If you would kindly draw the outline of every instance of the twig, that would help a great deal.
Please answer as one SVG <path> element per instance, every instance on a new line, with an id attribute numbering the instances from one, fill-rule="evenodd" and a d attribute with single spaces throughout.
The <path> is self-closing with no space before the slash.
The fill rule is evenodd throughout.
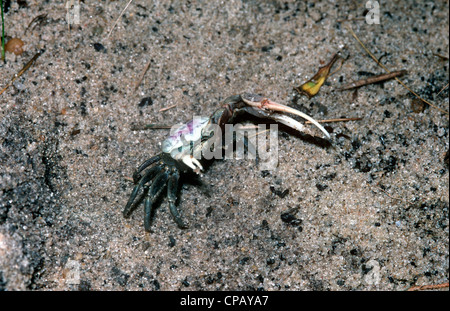
<path id="1" fill-rule="evenodd" d="M 343 65 L 346 60 L 347 59 L 341 58 L 341 61 L 338 68 L 332 72 L 328 75 L 329 77 L 333 75 L 341 69 Z"/>
<path id="2" fill-rule="evenodd" d="M 112 29 L 111 29 L 106 38 L 109 38 L 112 32 L 117 24 L 119 20 L 122 16 L 126 10 L 133 0 L 130 0 L 120 14 L 119 17 L 118 17 L 113 25 Z"/>
<path id="3" fill-rule="evenodd" d="M 134 183 L 134 179 L 133 178 L 128 176 L 124 176 L 123 178 L 128 181 Z"/>
<path id="4" fill-rule="evenodd" d="M 433 53 L 433 55 L 439 57 L 444 60 L 449 60 L 449 57 L 447 56 L 442 55 L 437 53 Z"/>
<path id="5" fill-rule="evenodd" d="M 33 30 L 38 23 L 40 23 L 47 17 L 48 13 L 44 13 L 44 14 L 39 15 L 32 19 L 32 20 L 28 25 L 24 32 L 24 36 L 28 30 L 33 23 L 36 22 L 36 23 L 31 30 Z"/>
<path id="6" fill-rule="evenodd" d="M 260 135 L 264 134 L 270 131 L 270 129 L 266 129 L 262 131 L 258 131 L 254 134 L 248 137 L 249 139 L 257 136 Z"/>
<path id="7" fill-rule="evenodd" d="M 67 1 L 66 4 L 66 15 L 68 18 L 69 14 L 69 9 L 70 11 L 69 6 L 70 5 Z M 67 20 L 67 24 L 69 33 L 71 33 L 71 24 L 70 20 Z"/>
<path id="8" fill-rule="evenodd" d="M 20 77 L 25 71 L 29 69 L 34 62 L 34 61 L 43 53 L 39 52 L 38 53 L 34 55 L 32 59 L 18 72 L 4 88 L 0 91 L 0 95 L 10 87 L 16 79 Z"/>
<path id="9" fill-rule="evenodd" d="M 440 96 L 438 95 L 445 90 L 449 85 L 449 83 L 447 83 L 438 93 L 436 96 Z"/>
<path id="10" fill-rule="evenodd" d="M 140 130 L 155 129 L 169 129 L 173 127 L 170 125 L 165 124 L 161 124 L 153 123 L 154 124 L 140 125 L 133 125 L 131 126 L 131 130 L 136 131 Z"/>
<path id="11" fill-rule="evenodd" d="M 402 201 L 410 205 L 413 205 L 413 203 L 406 200 L 406 199 L 398 197 L 395 197 L 389 194 L 380 186 L 376 185 L 375 187 L 376 187 L 384 193 L 382 194 L 384 194 L 390 198 L 394 200 L 401 201 Z"/>
<path id="12" fill-rule="evenodd" d="M 347 19 L 342 19 L 336 20 L 336 22 L 340 22 L 353 21 L 358 21 L 365 20 L 365 17 L 357 17 L 353 18 Z"/>
<path id="13" fill-rule="evenodd" d="M 352 118 L 341 118 L 333 119 L 321 120 L 317 120 L 317 122 L 321 123 L 325 123 L 340 122 L 353 121 L 362 120 L 363 118 L 358 117 L 354 117 Z M 305 121 L 305 124 L 310 124 L 313 122 L 308 121 Z"/>
<path id="14" fill-rule="evenodd" d="M 389 73 L 391 73 L 388 68 L 387 68 L 377 60 L 375 56 L 371 53 L 361 40 L 359 39 L 350 26 L 347 25 L 348 30 L 350 31 L 352 35 L 377 64 Z M 396 77 L 393 78 L 402 85 L 409 91 L 422 101 L 434 108 L 435 108 L 442 112 L 446 114 L 450 113 L 440 108 L 426 100 L 421 97 L 407 86 L 399 79 Z"/>
<path id="15" fill-rule="evenodd" d="M 2 25 L 1 46 L 1 58 L 6 64 L 5 51 L 5 32 L 4 27 L 5 29 L 4 22 L 4 17 L 3 6 L 3 2 L 4 1 L 0 0 L 1 21 Z"/>
<path id="16" fill-rule="evenodd" d="M 162 112 L 173 108 L 177 106 L 177 104 L 176 104 L 163 108 L 160 109 L 159 112 Z"/>
<path id="17" fill-rule="evenodd" d="M 449 287 L 449 283 L 447 282 L 448 283 L 444 283 L 433 285 L 429 285 L 413 286 L 406 290 L 409 291 L 413 291 L 430 290 L 437 289 L 448 288 Z"/>
<path id="18" fill-rule="evenodd" d="M 366 85 L 372 84 L 391 79 L 404 74 L 408 71 L 404 70 L 399 70 L 401 71 L 390 72 L 392 73 L 378 75 L 370 77 L 366 79 L 359 80 L 355 82 L 350 83 L 343 86 L 342 88 L 338 89 L 340 91 L 347 90 L 360 87 Z"/>
<path id="19" fill-rule="evenodd" d="M 151 62 L 150 60 L 142 72 L 140 77 L 138 81 L 137 81 L 135 85 L 135 90 L 134 88 L 135 92 L 137 90 L 145 75 L 145 74 L 148 70 L 150 66 Z"/>

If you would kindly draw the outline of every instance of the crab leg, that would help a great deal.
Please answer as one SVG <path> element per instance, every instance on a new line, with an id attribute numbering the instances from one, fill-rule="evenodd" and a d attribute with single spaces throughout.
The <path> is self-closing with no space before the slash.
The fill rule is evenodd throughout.
<path id="1" fill-rule="evenodd" d="M 246 93 L 246 94 L 241 95 L 242 100 L 248 105 L 252 107 L 264 110 L 276 111 L 280 112 L 289 113 L 299 116 L 309 121 L 319 128 L 330 140 L 330 136 L 329 134 L 322 125 L 321 125 L 314 119 L 308 115 L 300 111 L 285 105 L 279 104 L 259 95 Z M 279 114 L 275 119 L 286 125 L 290 126 L 296 129 L 301 128 L 305 128 L 299 122 L 289 117 L 284 116 L 280 119 Z"/>
<path id="2" fill-rule="evenodd" d="M 160 156 L 158 155 L 156 155 L 147 160 L 140 165 L 138 169 L 134 172 L 133 177 L 134 182 L 135 182 L 136 184 L 140 177 L 140 173 L 149 166 L 156 162 L 160 160 Z"/>
<path id="3" fill-rule="evenodd" d="M 169 210 L 173 218 L 177 224 L 180 229 L 184 229 L 188 227 L 187 226 L 182 220 L 176 207 L 176 196 L 178 188 L 179 178 L 179 174 L 178 170 L 174 170 L 172 174 L 170 175 L 167 186 L 167 195 L 169 202 Z"/>
<path id="4" fill-rule="evenodd" d="M 136 197 L 140 189 L 147 183 L 157 174 L 161 171 L 160 167 L 155 166 L 150 169 L 149 170 L 139 181 L 135 186 L 125 207 L 123 211 L 124 218 L 128 218 L 133 210 L 133 204 Z"/>
<path id="5" fill-rule="evenodd" d="M 144 204 L 144 227 L 145 231 L 150 232 L 151 222 L 152 208 L 155 202 L 158 198 L 160 194 L 165 187 L 168 179 L 168 171 L 161 171 L 155 178 L 150 188 L 148 195 L 145 199 Z"/>

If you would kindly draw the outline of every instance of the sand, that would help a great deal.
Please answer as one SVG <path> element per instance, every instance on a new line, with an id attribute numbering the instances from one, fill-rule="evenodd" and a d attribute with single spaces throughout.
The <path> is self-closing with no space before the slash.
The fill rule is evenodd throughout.
<path id="1" fill-rule="evenodd" d="M 365 86 L 356 90 L 338 91 L 344 84 L 384 72 L 361 47 L 346 27 L 350 26 L 376 57 L 391 70 L 408 70 L 401 80 L 419 95 L 448 112 L 448 88 L 438 94 L 448 82 L 448 62 L 449 48 L 448 2 L 384 1 L 380 3 L 380 24 L 367 24 L 365 2 L 348 1 L 311 3 L 288 1 L 133 1 L 108 37 L 108 33 L 127 1 L 86 1 L 79 3 L 79 23 L 68 26 L 65 1 L 44 2 L 31 0 L 13 2 L 4 18 L 7 37 L 20 37 L 25 43 L 23 55 L 7 54 L 7 63 L 0 62 L 0 89 L 40 50 L 44 50 L 31 67 L 0 96 L 0 288 L 7 290 L 310 290 L 406 290 L 412 286 L 448 283 L 449 243 L 449 170 L 444 158 L 449 146 L 449 114 L 424 104 L 395 80 Z M 150 233 L 144 232 L 142 204 L 127 220 L 121 215 L 134 184 L 129 180 L 138 164 L 159 152 L 160 144 L 168 135 L 168 129 L 133 130 L 133 125 L 157 123 L 172 125 L 189 121 L 194 116 L 209 116 L 226 97 L 245 92 L 257 93 L 300 110 L 319 120 L 346 117 L 362 120 L 325 124 L 332 136 L 331 145 L 323 142 L 321 133 L 308 124 L 315 137 L 279 130 L 277 168 L 263 171 L 252 159 L 213 161 L 200 178 L 184 177 L 177 204 L 189 228 L 181 231 L 170 217 L 167 198 L 160 199 Z M 312 99 L 298 94 L 294 89 L 309 79 L 338 51 L 346 59 Z M 149 67 L 137 89 L 136 84 L 148 63 Z"/>

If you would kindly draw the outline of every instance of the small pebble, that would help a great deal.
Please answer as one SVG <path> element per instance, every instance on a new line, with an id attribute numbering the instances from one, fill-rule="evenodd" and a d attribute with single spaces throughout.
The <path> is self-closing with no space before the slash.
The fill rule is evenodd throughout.
<path id="1" fill-rule="evenodd" d="M 308 12 L 309 14 L 309 15 L 313 21 L 317 23 L 319 21 L 322 19 L 322 15 L 321 14 L 318 10 L 313 9 Z"/>
<path id="2" fill-rule="evenodd" d="M 16 54 L 14 55 L 19 55 L 23 53 L 23 47 L 24 43 L 21 39 L 17 38 L 12 38 L 6 43 L 5 48 L 6 51 L 12 53 Z"/>
<path id="3" fill-rule="evenodd" d="M 411 101 L 411 108 L 414 113 L 420 113 L 424 111 L 425 109 L 425 103 L 419 99 L 417 98 L 416 98 Z"/>
<path id="4" fill-rule="evenodd" d="M 100 43 L 94 43 L 93 45 L 94 49 L 98 52 L 106 50 L 105 49 L 105 47 Z"/>
<path id="5" fill-rule="evenodd" d="M 147 98 L 143 98 L 138 105 L 140 106 L 138 107 L 142 107 L 152 105 L 153 103 L 152 99 L 149 97 L 145 97 Z"/>
<path id="6" fill-rule="evenodd" d="M 100 36 L 103 32 L 104 31 L 103 27 L 99 26 L 94 26 L 96 27 L 93 27 L 92 31 L 92 35 L 95 36 Z"/>

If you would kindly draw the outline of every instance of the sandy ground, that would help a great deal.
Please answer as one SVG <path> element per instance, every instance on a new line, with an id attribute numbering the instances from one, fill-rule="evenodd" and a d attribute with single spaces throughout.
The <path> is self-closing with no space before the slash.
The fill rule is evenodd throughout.
<path id="1" fill-rule="evenodd" d="M 448 1 L 380 1 L 380 24 L 367 24 L 365 1 L 329 1 L 318 4 L 288 1 L 133 1 L 108 38 L 108 33 L 127 1 L 84 1 L 80 3 L 80 23 L 67 26 L 65 1 L 13 1 L 5 18 L 6 36 L 22 38 L 26 45 L 22 56 L 7 55 L 7 63 L 0 65 L 1 89 L 39 50 L 45 50 L 25 74 L 0 96 L 0 289 L 13 290 L 405 290 L 412 286 L 449 282 L 449 170 L 444 158 L 449 146 L 449 115 L 416 100 L 414 96 L 394 80 L 346 91 L 337 90 L 344 84 L 384 72 L 350 35 L 348 25 L 383 64 L 392 70 L 407 69 L 408 73 L 401 79 L 421 96 L 448 112 L 448 88 L 437 94 L 448 82 L 448 61 L 434 54 L 449 56 Z M 261 93 L 276 101 L 295 107 L 318 119 L 359 117 L 363 120 L 326 124 L 332 134 L 331 147 L 318 138 L 279 132 L 278 168 L 264 172 L 251 160 L 214 161 L 198 181 L 186 176 L 177 203 L 189 228 L 181 231 L 171 219 L 166 198 L 161 200 L 149 234 L 143 230 L 143 208 L 139 206 L 128 220 L 121 215 L 134 184 L 129 179 L 139 163 L 159 152 L 159 144 L 168 136 L 168 130 L 132 130 L 132 124 L 162 123 L 171 125 L 188 121 L 195 115 L 209 116 L 226 97 L 244 92 Z M 298 95 L 294 88 L 309 79 L 340 49 L 347 60 L 312 99 Z M 148 62 L 150 66 L 136 91 L 135 84 Z"/>

